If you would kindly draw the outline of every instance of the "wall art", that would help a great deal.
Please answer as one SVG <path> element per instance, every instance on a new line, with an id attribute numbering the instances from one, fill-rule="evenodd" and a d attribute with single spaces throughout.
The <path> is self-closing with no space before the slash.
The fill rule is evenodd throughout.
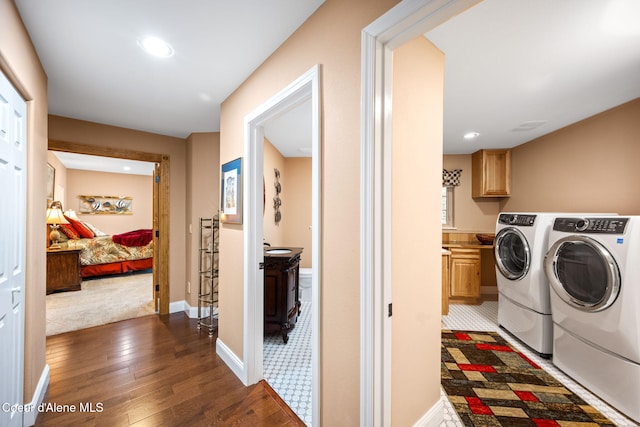
<path id="1" fill-rule="evenodd" d="M 222 223 L 237 224 L 242 224 L 242 159 L 239 158 L 222 165 L 221 178 L 221 214 L 220 219 Z"/>
<path id="2" fill-rule="evenodd" d="M 81 195 L 77 197 L 80 199 L 78 213 L 83 214 L 133 214 L 133 198 L 124 196 L 107 196 L 85 195 Z"/>

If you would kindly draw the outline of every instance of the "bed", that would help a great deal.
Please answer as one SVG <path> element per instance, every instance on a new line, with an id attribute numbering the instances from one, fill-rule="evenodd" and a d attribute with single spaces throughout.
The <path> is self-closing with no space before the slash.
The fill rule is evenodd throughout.
<path id="1" fill-rule="evenodd" d="M 153 241 L 151 229 L 141 229 L 111 236 L 103 233 L 96 233 L 97 230 L 89 224 L 68 219 L 70 224 L 60 228 L 63 238 L 61 244 L 63 248 L 81 249 L 80 256 L 82 278 L 119 274 L 135 271 L 151 269 L 153 265 Z M 83 225 L 85 230 L 79 231 Z"/>

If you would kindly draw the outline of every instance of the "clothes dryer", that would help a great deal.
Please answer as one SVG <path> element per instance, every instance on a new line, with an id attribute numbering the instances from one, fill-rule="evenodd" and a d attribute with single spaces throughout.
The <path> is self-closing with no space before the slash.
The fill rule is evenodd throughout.
<path id="1" fill-rule="evenodd" d="M 552 351 L 552 325 L 549 287 L 542 266 L 543 259 L 548 247 L 548 236 L 550 227 L 557 213 L 527 213 L 505 212 L 499 214 L 496 226 L 495 248 L 496 276 L 498 291 L 498 324 L 535 351 L 548 358 Z"/>
<path id="2" fill-rule="evenodd" d="M 551 307 L 553 314 L 553 364 L 623 413 L 640 423 L 640 220 L 639 216 L 621 217 L 557 217 L 549 234 L 549 248 L 544 261 L 544 270 L 551 287 Z"/>

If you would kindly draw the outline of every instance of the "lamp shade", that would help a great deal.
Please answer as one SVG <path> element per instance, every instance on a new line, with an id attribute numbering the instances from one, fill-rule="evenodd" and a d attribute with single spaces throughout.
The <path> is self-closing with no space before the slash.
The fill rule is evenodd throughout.
<path id="1" fill-rule="evenodd" d="M 61 209 L 56 207 L 47 209 L 46 222 L 48 224 L 70 224 L 65 218 Z"/>

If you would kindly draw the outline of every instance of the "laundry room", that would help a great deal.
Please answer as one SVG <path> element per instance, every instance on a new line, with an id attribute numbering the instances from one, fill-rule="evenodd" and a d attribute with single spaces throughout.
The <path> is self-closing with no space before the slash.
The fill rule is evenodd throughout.
<path id="1" fill-rule="evenodd" d="M 636 184 L 640 179 L 638 133 L 640 129 L 640 99 L 636 99 L 509 149 L 495 148 L 489 144 L 474 147 L 469 154 L 444 154 L 443 162 L 443 329 L 496 330 L 531 353 L 545 370 L 588 396 L 596 395 L 589 403 L 619 425 L 634 425 L 640 419 L 637 398 L 640 393 L 640 380 L 621 391 L 614 383 L 640 372 L 640 345 L 628 336 L 637 332 L 618 325 L 640 325 L 638 317 L 626 318 L 623 301 L 633 313 L 632 304 L 640 304 L 640 295 L 624 295 L 624 282 L 639 280 L 637 273 L 625 271 L 626 259 L 636 246 L 628 235 L 640 232 L 634 216 L 640 214 L 640 200 L 637 196 Z M 594 365 L 610 367 L 601 375 L 592 374 Z M 478 187 L 494 186 L 493 193 L 478 194 Z M 579 367 L 573 360 L 578 353 L 587 356 Z M 608 325 L 600 335 L 597 325 Z M 458 317 L 472 319 L 458 324 Z"/>

